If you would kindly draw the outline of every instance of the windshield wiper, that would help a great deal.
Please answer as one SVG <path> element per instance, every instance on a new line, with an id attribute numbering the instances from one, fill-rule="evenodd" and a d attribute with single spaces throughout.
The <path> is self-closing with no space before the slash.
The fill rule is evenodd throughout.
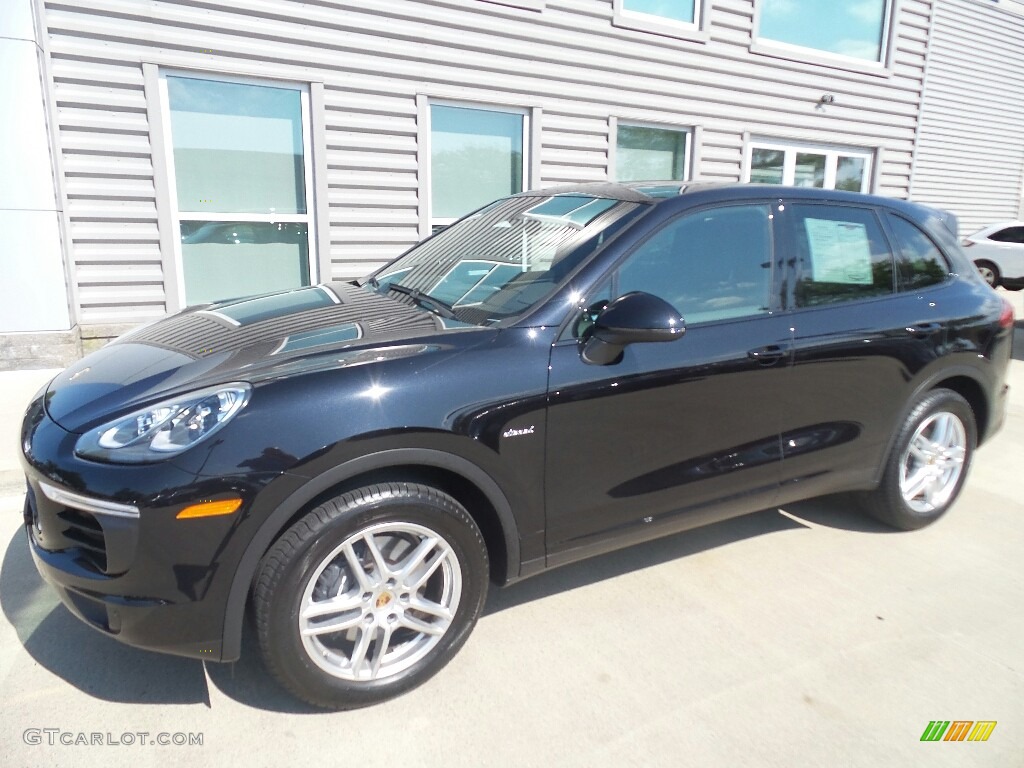
<path id="1" fill-rule="evenodd" d="M 386 291 L 394 291 L 409 296 L 419 303 L 433 310 L 439 315 L 448 319 L 458 319 L 458 318 L 452 306 L 442 301 L 422 292 L 417 289 L 393 283 L 386 284 Z"/>

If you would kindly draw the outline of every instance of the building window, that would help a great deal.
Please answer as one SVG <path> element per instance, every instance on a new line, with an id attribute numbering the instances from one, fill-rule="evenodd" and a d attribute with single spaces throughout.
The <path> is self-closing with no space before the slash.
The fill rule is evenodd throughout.
<path id="1" fill-rule="evenodd" d="M 180 285 L 185 306 L 309 285 L 316 271 L 311 259 L 309 202 L 311 197 L 308 130 L 309 120 L 308 92 L 302 88 L 209 79 L 193 76 L 163 75 L 162 80 L 168 111 L 171 162 L 169 166 L 175 225 L 179 231 Z"/>
<path id="2" fill-rule="evenodd" d="M 617 26 L 688 39 L 704 39 L 702 32 L 702 0 L 614 0 L 613 11 L 613 23 Z"/>
<path id="3" fill-rule="evenodd" d="M 891 14 L 891 0 L 859 0 L 855 2 L 836 2 L 832 0 L 761 0 L 758 4 L 757 36 L 760 41 L 816 51 L 869 62 L 883 62 Z"/>
<path id="4" fill-rule="evenodd" d="M 872 153 L 862 149 L 824 147 L 761 142 L 752 142 L 748 148 L 746 180 L 753 183 L 782 184 L 859 192 L 870 191 Z"/>
<path id="5" fill-rule="evenodd" d="M 528 163 L 525 137 L 529 136 L 529 118 L 525 111 L 503 111 L 497 109 L 430 104 L 430 221 L 432 229 L 444 226 L 482 206 L 498 198 L 523 191 Z"/>
<path id="6" fill-rule="evenodd" d="M 657 180 L 683 180 L 687 178 L 690 161 L 690 131 L 618 123 L 616 130 L 615 163 L 615 180 L 620 181 Z"/>

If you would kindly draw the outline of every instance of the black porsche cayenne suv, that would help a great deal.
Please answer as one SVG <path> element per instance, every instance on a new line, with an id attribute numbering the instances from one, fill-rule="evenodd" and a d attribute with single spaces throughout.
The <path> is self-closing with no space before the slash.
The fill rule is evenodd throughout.
<path id="1" fill-rule="evenodd" d="M 573 186 L 519 194 L 488 205 L 420 244 L 363 282 L 334 283 L 188 309 L 122 337 L 59 375 L 30 404 L 22 427 L 28 542 L 38 569 L 75 615 L 105 633 L 139 647 L 210 660 L 239 658 L 244 617 L 251 614 L 268 669 L 294 694 L 318 706 L 349 709 L 407 692 L 437 672 L 465 642 L 483 607 L 489 583 L 505 584 L 580 558 L 696 526 L 821 494 L 848 492 L 884 522 L 906 530 L 926 525 L 949 510 L 964 482 L 974 449 L 1000 427 L 1005 407 L 1013 309 L 979 278 L 938 211 L 898 201 L 845 193 L 771 186 L 636 183 Z"/>

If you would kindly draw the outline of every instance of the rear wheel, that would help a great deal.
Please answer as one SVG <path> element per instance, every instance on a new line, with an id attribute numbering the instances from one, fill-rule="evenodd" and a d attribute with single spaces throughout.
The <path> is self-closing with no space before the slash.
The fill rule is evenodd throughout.
<path id="1" fill-rule="evenodd" d="M 862 504 L 872 516 L 899 529 L 910 530 L 923 527 L 935 521 L 949 509 L 962 489 L 977 440 L 977 430 L 973 411 L 962 396 L 947 389 L 936 389 L 921 396 L 907 417 L 899 433 L 881 483 L 877 489 L 861 496 Z"/>
<path id="2" fill-rule="evenodd" d="M 455 499 L 431 487 L 399 483 L 372 486 L 342 495 L 314 509 L 282 535 L 263 560 L 253 596 L 261 649 L 269 670 L 293 694 L 318 707 L 348 710 L 390 699 L 418 686 L 442 668 L 466 641 L 482 609 L 487 590 L 488 562 L 482 536 L 465 509 Z"/>
<path id="3" fill-rule="evenodd" d="M 981 275 L 990 286 L 994 288 L 998 286 L 1000 282 L 1000 274 L 997 266 L 991 262 L 986 260 L 978 260 L 974 262 L 977 269 Z"/>

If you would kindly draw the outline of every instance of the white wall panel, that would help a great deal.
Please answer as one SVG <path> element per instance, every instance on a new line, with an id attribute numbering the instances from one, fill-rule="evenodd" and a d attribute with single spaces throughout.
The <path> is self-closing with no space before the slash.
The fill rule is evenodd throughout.
<path id="1" fill-rule="evenodd" d="M 417 96 L 539 109 L 542 115 L 539 145 L 531 148 L 539 162 L 538 186 L 608 178 L 609 118 L 702 128 L 700 178 L 734 181 L 741 177 L 744 133 L 816 143 L 837 143 L 884 150 L 879 176 L 883 193 L 906 196 L 922 86 L 932 0 L 901 0 L 893 69 L 886 77 L 752 53 L 754 0 L 710 0 L 708 42 L 685 41 L 612 26 L 612 0 L 548 0 L 541 12 L 474 0 L 319 0 L 314 4 L 287 0 L 78 0 L 74 2 L 45 2 L 72 235 L 85 319 L 145 318 L 163 301 L 154 271 L 160 264 L 158 225 L 141 65 L 323 84 L 325 157 L 317 159 L 317 171 L 326 178 L 331 274 L 342 279 L 364 274 L 415 243 L 423 194 L 418 164 Z M 825 112 L 817 106 L 822 93 L 834 94 L 837 102 Z M 103 243 L 112 245 L 111 258 L 102 259 Z"/>
<path id="2" fill-rule="evenodd" d="M 927 63 L 926 82 L 911 186 L 912 198 L 956 212 L 962 234 L 969 234 L 987 224 L 1020 217 L 1024 182 L 1024 17 L 992 5 L 968 0 L 938 0 Z"/>

